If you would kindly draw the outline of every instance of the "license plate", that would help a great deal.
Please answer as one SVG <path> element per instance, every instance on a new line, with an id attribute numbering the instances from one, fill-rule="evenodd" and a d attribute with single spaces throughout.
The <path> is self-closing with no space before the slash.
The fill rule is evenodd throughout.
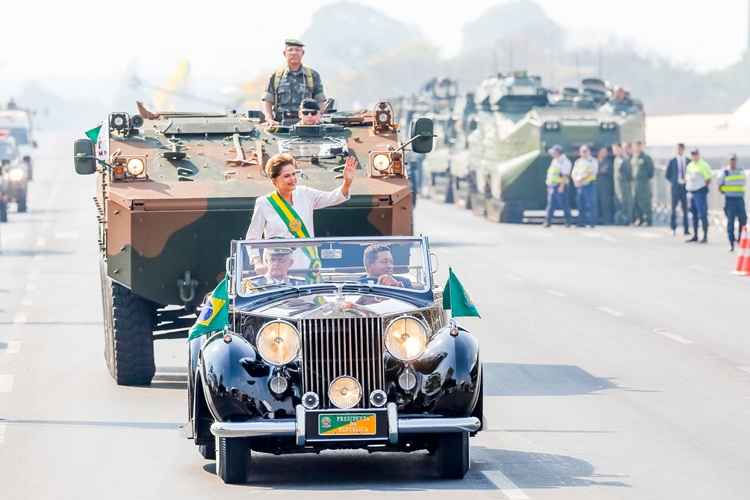
<path id="1" fill-rule="evenodd" d="M 323 437 L 326 436 L 372 436 L 376 435 L 377 429 L 377 419 L 375 413 L 324 413 L 318 415 L 318 434 Z"/>

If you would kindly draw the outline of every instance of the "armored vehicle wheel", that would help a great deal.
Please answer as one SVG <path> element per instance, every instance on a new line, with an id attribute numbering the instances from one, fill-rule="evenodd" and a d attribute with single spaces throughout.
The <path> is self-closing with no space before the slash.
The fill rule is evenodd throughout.
<path id="1" fill-rule="evenodd" d="M 441 478 L 450 479 L 463 479 L 469 469 L 470 464 L 469 449 L 469 434 L 466 432 L 459 432 L 440 435 L 437 439 L 437 448 L 435 453 L 438 466 L 438 471 Z"/>
<path id="2" fill-rule="evenodd" d="M 241 438 L 217 438 L 217 444 L 218 448 L 217 453 L 218 457 L 216 467 L 217 473 L 224 483 L 231 484 L 240 484 L 246 481 L 247 473 L 247 469 L 250 459 L 250 450 L 245 440 Z"/>
<path id="3" fill-rule="evenodd" d="M 27 192 L 22 192 L 19 196 L 17 200 L 17 211 L 20 213 L 25 213 L 27 210 Z"/>
<path id="4" fill-rule="evenodd" d="M 8 218 L 7 213 L 7 202 L 3 201 L 0 201 L 0 222 L 7 222 Z"/>
<path id="5" fill-rule="evenodd" d="M 102 262 L 100 269 L 101 275 L 105 340 L 105 357 L 110 373 L 118 385 L 149 385 L 155 373 L 152 327 L 153 329 L 154 306 L 149 302 L 139 297 L 123 286 L 113 282 L 106 274 L 106 265 Z"/>

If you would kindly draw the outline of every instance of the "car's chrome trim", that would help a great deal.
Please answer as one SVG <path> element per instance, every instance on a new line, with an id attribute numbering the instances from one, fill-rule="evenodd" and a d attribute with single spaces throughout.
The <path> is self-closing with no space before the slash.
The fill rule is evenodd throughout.
<path id="1" fill-rule="evenodd" d="M 405 434 L 432 433 L 469 432 L 474 432 L 479 430 L 481 424 L 478 418 L 474 417 L 464 417 L 448 418 L 439 417 L 435 418 L 398 418 L 398 432 Z"/>
<path id="2" fill-rule="evenodd" d="M 270 436 L 294 436 L 297 446 L 305 446 L 305 409 L 298 404 L 296 419 L 268 420 L 241 422 L 215 422 L 210 429 L 214 436 L 228 438 Z M 480 420 L 475 417 L 468 417 L 448 418 L 444 417 L 424 418 L 397 418 L 395 404 L 391 403 L 387 407 L 388 417 L 388 431 L 389 441 L 392 445 L 397 443 L 399 434 L 445 433 L 460 432 L 477 432 L 480 427 Z"/>

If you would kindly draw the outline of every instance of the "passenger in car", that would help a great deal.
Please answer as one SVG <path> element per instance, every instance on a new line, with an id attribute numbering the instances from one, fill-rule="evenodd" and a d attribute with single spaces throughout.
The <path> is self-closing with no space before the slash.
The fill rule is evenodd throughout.
<path id="1" fill-rule="evenodd" d="M 367 275 L 361 278 L 359 282 L 397 287 L 412 288 L 411 281 L 407 278 L 393 275 L 394 269 L 394 261 L 390 246 L 379 244 L 374 244 L 367 247 L 364 252 L 363 260 Z"/>

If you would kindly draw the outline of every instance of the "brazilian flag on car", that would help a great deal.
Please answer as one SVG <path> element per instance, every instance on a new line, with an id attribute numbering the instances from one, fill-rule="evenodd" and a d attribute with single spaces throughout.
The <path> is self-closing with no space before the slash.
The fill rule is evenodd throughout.
<path id="1" fill-rule="evenodd" d="M 443 308 L 446 310 L 451 310 L 452 317 L 480 317 L 479 313 L 457 276 L 453 273 L 452 268 L 449 268 L 449 277 L 443 292 Z"/>
<path id="2" fill-rule="evenodd" d="M 188 340 L 192 340 L 203 335 L 223 330 L 228 323 L 228 290 L 227 277 L 225 276 L 219 283 L 212 292 L 206 296 L 200 308 L 199 316 L 189 332 Z"/>

